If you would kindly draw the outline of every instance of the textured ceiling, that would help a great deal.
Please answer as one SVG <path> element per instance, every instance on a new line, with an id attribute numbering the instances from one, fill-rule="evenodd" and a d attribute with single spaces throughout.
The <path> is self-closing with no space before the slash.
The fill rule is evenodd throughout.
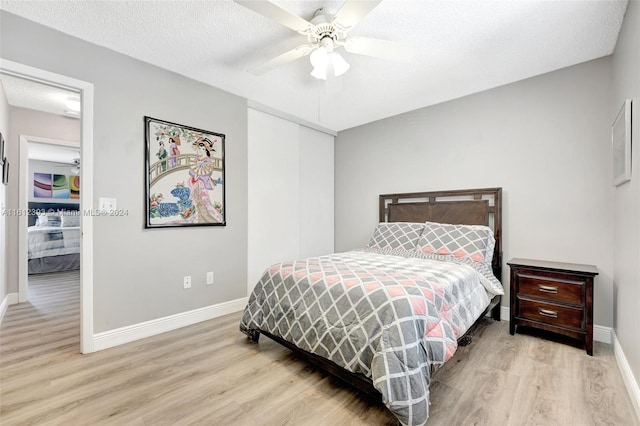
<path id="1" fill-rule="evenodd" d="M 79 94 L 74 92 L 19 78 L 4 74 L 0 74 L 0 82 L 3 86 L 8 103 L 12 106 L 36 110 L 76 118 L 80 115 L 72 113 L 66 105 L 69 100 L 73 100 L 79 102 Z"/>
<path id="2" fill-rule="evenodd" d="M 323 82 L 310 77 L 311 67 L 307 57 L 257 77 L 245 70 L 306 42 L 305 37 L 230 0 L 203 1 L 13 1 L 1 0 L 2 9 L 61 31 L 223 89 L 257 102 L 334 130 L 341 130 L 612 54 L 626 9 L 627 1 L 539 1 L 517 0 L 504 1 L 414 0 L 384 0 L 350 32 L 351 36 L 362 36 L 411 43 L 419 52 L 417 61 L 409 65 L 341 52 L 352 67 L 344 76 Z M 338 10 L 343 1 L 296 1 L 272 0 L 276 4 L 306 19 L 311 19 L 315 10 L 321 7 L 330 12 Z"/>

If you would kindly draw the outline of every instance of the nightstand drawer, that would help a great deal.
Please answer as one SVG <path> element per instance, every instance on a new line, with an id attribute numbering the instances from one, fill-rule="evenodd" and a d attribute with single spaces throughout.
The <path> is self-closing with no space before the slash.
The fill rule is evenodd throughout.
<path id="1" fill-rule="evenodd" d="M 578 308 L 524 299 L 519 299 L 519 316 L 522 318 L 532 320 L 563 327 L 573 328 L 579 330 L 584 330 L 584 309 Z"/>
<path id="2" fill-rule="evenodd" d="M 584 305 L 584 281 L 576 281 L 537 275 L 539 276 L 532 275 L 525 272 L 519 272 L 517 275 L 519 282 L 519 294 L 530 296 L 547 300 L 569 303 L 577 305 Z"/>

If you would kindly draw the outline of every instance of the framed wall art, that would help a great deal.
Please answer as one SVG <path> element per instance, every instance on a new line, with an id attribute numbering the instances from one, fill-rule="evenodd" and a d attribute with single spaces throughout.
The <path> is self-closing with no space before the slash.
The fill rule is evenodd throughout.
<path id="1" fill-rule="evenodd" d="M 144 116 L 146 146 L 145 153 L 146 213 L 145 228 L 191 226 L 226 226 L 225 197 L 225 136 L 226 135 Z"/>
<path id="2" fill-rule="evenodd" d="M 9 181 L 9 165 L 10 167 L 9 161 L 5 158 L 3 158 L 2 167 L 2 182 L 4 185 L 8 185 Z"/>
<path id="3" fill-rule="evenodd" d="M 626 99 L 612 126 L 612 146 L 613 168 L 613 185 L 618 186 L 630 180 L 631 178 L 631 146 L 632 142 L 631 125 L 631 120 L 632 104 L 631 99 Z"/>
<path id="4" fill-rule="evenodd" d="M 65 175 L 37 172 L 33 172 L 33 197 L 36 198 L 80 199 L 80 176 L 74 175 Z"/>
<path id="5" fill-rule="evenodd" d="M 8 185 L 9 177 L 9 162 L 5 154 L 5 141 L 3 136 L 0 131 L 0 162 L 2 175 L 1 177 L 3 185 Z"/>
<path id="6" fill-rule="evenodd" d="M 39 198 L 52 198 L 53 194 L 52 173 L 43 173 L 35 172 L 33 177 L 34 197 Z"/>

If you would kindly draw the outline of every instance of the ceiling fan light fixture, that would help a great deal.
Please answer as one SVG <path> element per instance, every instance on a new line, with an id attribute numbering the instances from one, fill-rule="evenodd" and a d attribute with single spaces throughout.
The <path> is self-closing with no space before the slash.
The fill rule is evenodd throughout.
<path id="1" fill-rule="evenodd" d="M 333 70 L 333 75 L 337 77 L 345 73 L 350 67 L 350 66 L 343 57 L 329 46 L 330 47 L 321 46 L 312 52 L 310 56 L 310 62 L 314 68 L 310 74 L 317 79 L 326 80 L 330 65 Z"/>
<path id="2" fill-rule="evenodd" d="M 350 66 L 346 61 L 339 53 L 335 52 L 331 52 L 329 55 L 330 61 L 333 67 L 335 77 L 337 77 L 345 73 L 350 67 Z"/>
<path id="3" fill-rule="evenodd" d="M 310 56 L 310 61 L 313 67 L 314 67 L 311 73 L 312 76 L 318 79 L 326 80 L 327 76 L 327 71 L 329 60 L 329 54 L 325 47 L 319 47 L 312 52 Z"/>
<path id="4" fill-rule="evenodd" d="M 327 79 L 327 73 L 326 68 L 319 67 L 315 67 L 310 74 L 316 79 L 325 80 Z"/>

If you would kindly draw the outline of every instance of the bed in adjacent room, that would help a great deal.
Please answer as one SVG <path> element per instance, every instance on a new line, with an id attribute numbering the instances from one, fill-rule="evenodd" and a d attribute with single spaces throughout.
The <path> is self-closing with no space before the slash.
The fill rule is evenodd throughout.
<path id="1" fill-rule="evenodd" d="M 80 217 L 78 213 L 78 205 L 70 204 L 42 203 L 30 203 L 29 208 L 31 212 L 38 212 L 38 214 L 30 215 L 28 231 L 28 274 L 34 274 L 76 270 L 80 268 Z"/>
<path id="2" fill-rule="evenodd" d="M 266 270 L 251 295 L 239 328 L 255 342 L 263 334 L 303 355 L 312 362 L 382 400 L 403 425 L 425 424 L 429 411 L 429 386 L 431 374 L 455 353 L 459 341 L 476 320 L 490 310 L 494 319 L 499 319 L 500 297 L 503 293 L 501 282 L 501 188 L 380 195 L 380 220 L 367 246 L 358 250 L 273 265 Z"/>

